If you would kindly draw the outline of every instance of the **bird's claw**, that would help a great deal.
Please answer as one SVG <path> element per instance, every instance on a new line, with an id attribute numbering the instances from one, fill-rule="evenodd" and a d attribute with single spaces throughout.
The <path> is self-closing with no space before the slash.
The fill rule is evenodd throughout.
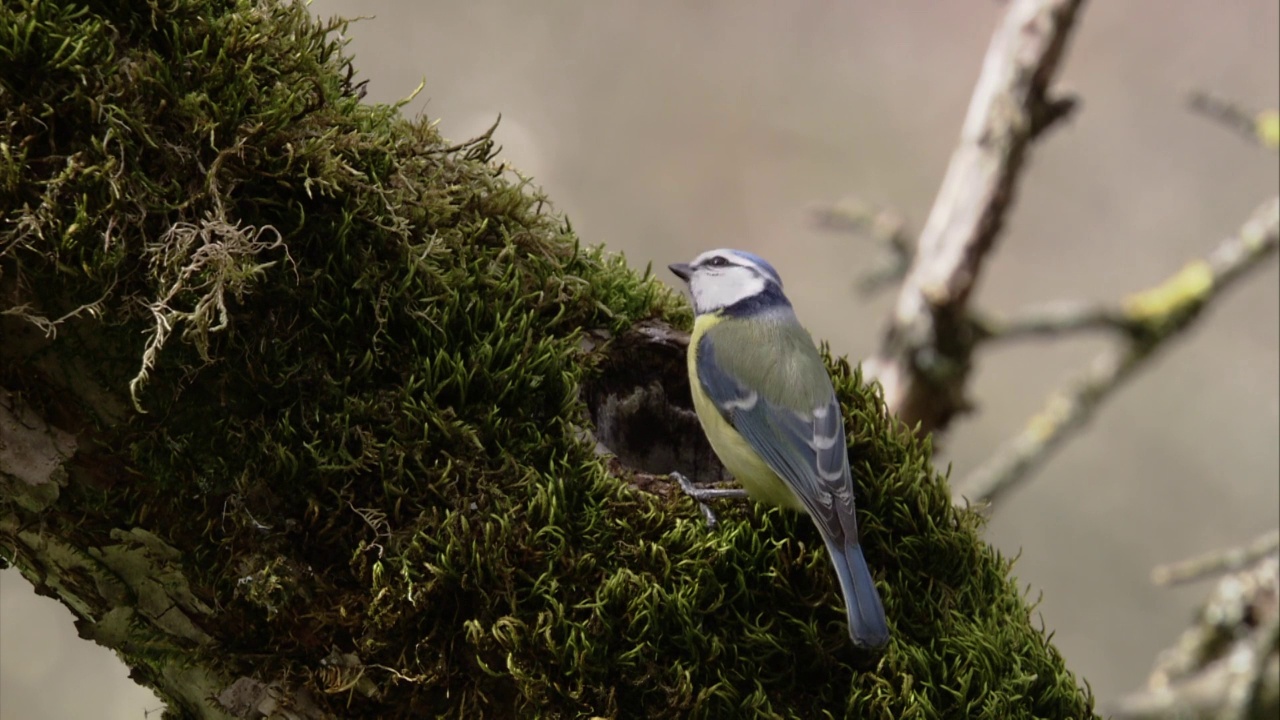
<path id="1" fill-rule="evenodd" d="M 723 499 L 744 499 L 748 497 L 744 489 L 737 488 L 699 488 L 679 472 L 672 472 L 669 477 L 676 482 L 684 493 L 689 496 L 697 502 L 706 520 L 708 527 L 714 529 L 718 522 L 715 514 L 706 502 L 710 500 Z"/>

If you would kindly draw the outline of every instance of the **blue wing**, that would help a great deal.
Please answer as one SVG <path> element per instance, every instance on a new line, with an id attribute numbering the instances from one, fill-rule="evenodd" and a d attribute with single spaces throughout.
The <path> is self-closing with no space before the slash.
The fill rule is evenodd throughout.
<path id="1" fill-rule="evenodd" d="M 854 494 L 842 414 L 825 368 L 819 369 L 828 386 L 824 401 L 811 408 L 795 409 L 769 399 L 749 387 L 718 363 L 711 333 L 705 333 L 699 343 L 696 366 L 699 381 L 722 415 L 800 499 L 822 534 L 839 577 L 849 617 L 851 635 L 857 644 L 874 648 L 887 642 L 888 632 L 883 607 L 858 542 Z M 774 364 L 769 370 L 776 376 L 765 378 L 771 388 L 783 387 L 802 376 L 786 377 L 786 367 Z M 808 393 L 796 392 L 795 397 L 805 397 Z"/>
<path id="2" fill-rule="evenodd" d="M 794 409 L 761 397 L 760 393 L 746 386 L 717 361 L 713 333 L 706 333 L 699 343 L 697 361 L 698 376 L 704 390 L 720 410 L 722 417 L 732 425 L 792 490 L 820 526 L 837 537 L 856 533 L 853 490 L 841 411 L 829 380 L 825 401 L 813 408 Z M 788 382 L 783 378 L 773 378 L 778 383 Z"/>

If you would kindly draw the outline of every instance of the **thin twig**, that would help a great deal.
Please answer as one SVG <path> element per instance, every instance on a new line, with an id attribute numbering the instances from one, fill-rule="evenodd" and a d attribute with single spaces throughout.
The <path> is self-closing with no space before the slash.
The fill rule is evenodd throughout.
<path id="1" fill-rule="evenodd" d="M 1247 271 L 1261 266 L 1261 261 L 1275 253 L 1280 242 L 1277 227 L 1280 222 L 1280 197 L 1262 204 L 1234 237 L 1222 242 L 1207 258 L 1194 262 L 1157 287 L 1127 298 L 1121 309 L 1127 323 L 1140 323 L 1144 330 L 1123 344 L 1099 354 L 1080 377 L 1049 397 L 1045 407 L 1027 423 L 1023 430 L 955 487 L 956 502 L 991 503 L 1029 477 L 1070 436 L 1090 421 L 1102 402 L 1171 339 L 1182 334 L 1200 315 L 1200 311 Z"/>
<path id="2" fill-rule="evenodd" d="M 1280 549 L 1280 530 L 1273 530 L 1259 536 L 1246 545 L 1217 550 L 1180 561 L 1159 566 L 1152 571 L 1152 583 L 1164 586 L 1192 582 L 1217 574 L 1238 571 L 1275 552 Z"/>
<path id="3" fill-rule="evenodd" d="M 1032 142 L 1074 107 L 1070 99 L 1050 97 L 1049 85 L 1058 68 L 1082 0 L 1016 0 L 1011 3 L 988 48 L 956 149 L 918 244 L 918 250 L 902 288 L 878 355 L 863 364 L 869 378 L 881 382 L 889 410 L 906 423 L 926 433 L 945 427 L 953 416 L 965 408 L 964 389 L 969 370 L 973 341 L 965 307 L 985 259 L 1000 232 L 1015 195 L 1017 181 Z"/>
<path id="4" fill-rule="evenodd" d="M 1275 717 L 1274 710 L 1267 711 L 1266 706 L 1274 703 L 1274 699 L 1266 697 L 1270 691 L 1274 695 L 1276 687 L 1280 685 L 1275 678 L 1269 678 L 1268 670 L 1277 663 L 1276 655 L 1280 653 L 1280 614 L 1271 618 L 1270 622 L 1255 635 L 1253 646 L 1253 661 L 1249 672 L 1239 684 L 1242 691 L 1237 704 L 1237 720 L 1249 720 L 1253 718 Z M 1280 666 L 1276 672 L 1269 675 L 1280 676 Z M 1273 687 L 1268 689 L 1268 680 Z"/>
<path id="5" fill-rule="evenodd" d="M 1252 142 L 1271 147 L 1264 124 L 1268 121 L 1267 113 L 1261 113 L 1248 110 L 1234 102 L 1214 96 L 1204 91 L 1196 91 L 1189 97 L 1188 106 L 1196 113 L 1204 116 Z"/>
<path id="6" fill-rule="evenodd" d="M 1173 645 L 1160 653 L 1145 687 L 1120 699 L 1114 716 L 1120 720 L 1249 720 L 1274 717 L 1280 704 L 1280 562 L 1269 556 L 1218 581 L 1195 620 Z"/>
<path id="7" fill-rule="evenodd" d="M 995 315 L 974 313 L 971 318 L 975 342 L 1035 339 L 1060 336 L 1070 333 L 1104 331 L 1132 335 L 1137 331 L 1136 324 L 1121 310 L 1100 304 L 1081 301 L 1062 301 L 1029 308 L 1003 317 Z"/>
<path id="8" fill-rule="evenodd" d="M 913 258 L 914 250 L 911 231 L 902 213 L 893 208 L 857 198 L 850 198 L 833 205 L 816 208 L 813 213 L 815 223 L 821 230 L 853 234 L 868 237 L 887 250 L 882 261 L 857 281 L 857 291 L 864 296 L 872 295 L 888 285 L 902 281 L 905 277 Z"/>

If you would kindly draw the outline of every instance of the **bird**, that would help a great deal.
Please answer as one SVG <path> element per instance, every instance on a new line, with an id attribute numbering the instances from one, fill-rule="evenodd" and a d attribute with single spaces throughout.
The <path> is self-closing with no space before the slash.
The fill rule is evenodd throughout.
<path id="1" fill-rule="evenodd" d="M 799 321 L 776 269 L 759 255 L 735 249 L 714 249 L 701 254 L 691 262 L 669 264 L 669 270 L 687 284 L 696 316 L 688 350 L 688 370 L 695 412 L 715 454 L 755 502 L 806 512 L 819 529 L 838 578 L 847 613 L 850 637 L 857 648 L 872 649 L 886 646 L 890 634 L 882 602 L 859 542 L 853 482 L 848 455 L 843 415 L 829 374 L 813 339 Z M 686 482 L 681 484 L 697 498 L 699 490 Z M 711 490 L 701 490 L 709 497 L 724 497 Z"/>

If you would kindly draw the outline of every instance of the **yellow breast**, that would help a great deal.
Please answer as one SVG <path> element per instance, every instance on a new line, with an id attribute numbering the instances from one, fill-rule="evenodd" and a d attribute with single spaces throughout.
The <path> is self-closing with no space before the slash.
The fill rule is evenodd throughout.
<path id="1" fill-rule="evenodd" d="M 697 373 L 697 361 L 698 343 L 707 331 L 722 320 L 717 315 L 700 315 L 695 321 L 688 354 L 688 367 L 695 410 L 704 431 L 714 451 L 726 468 L 744 488 L 752 498 L 764 504 L 781 506 L 801 511 L 804 507 L 787 485 L 731 424 L 724 419 L 716 405 L 704 390 Z"/>

